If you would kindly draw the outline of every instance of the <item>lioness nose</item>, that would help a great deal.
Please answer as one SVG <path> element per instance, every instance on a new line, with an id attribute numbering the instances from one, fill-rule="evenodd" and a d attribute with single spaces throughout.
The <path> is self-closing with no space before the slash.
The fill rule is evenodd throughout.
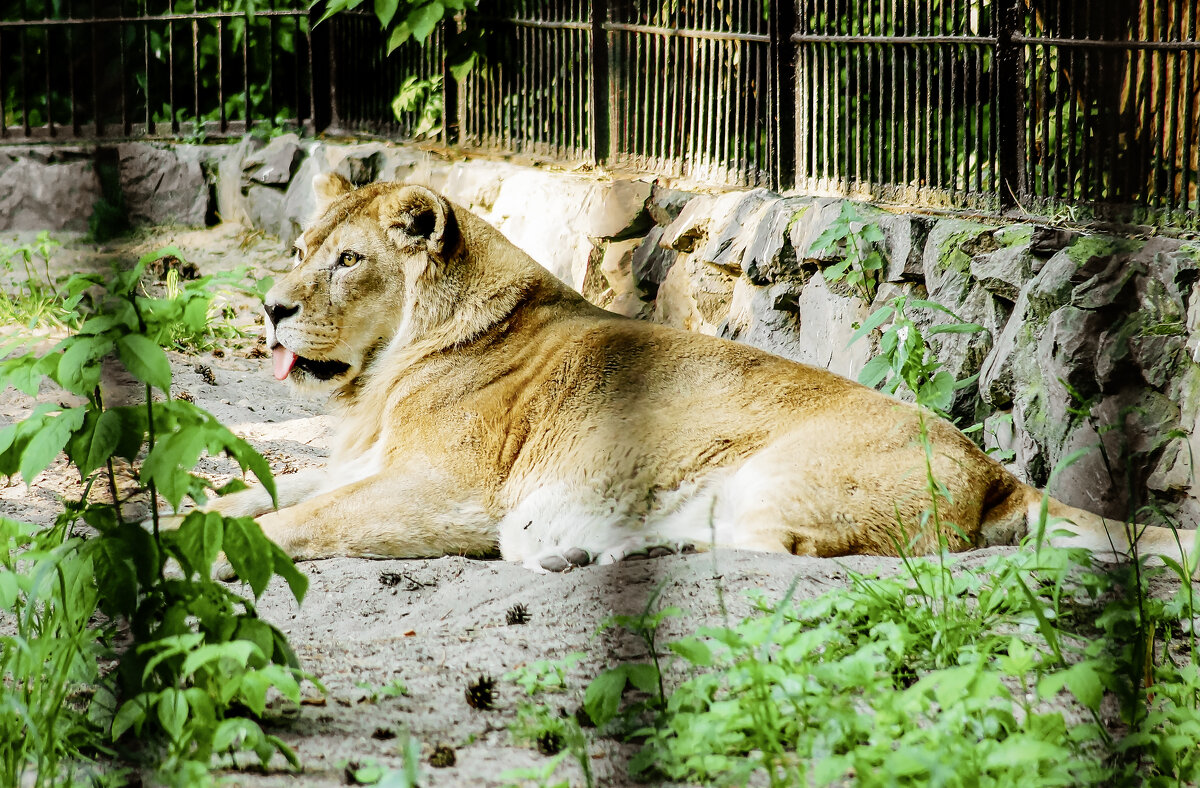
<path id="1" fill-rule="evenodd" d="M 266 313 L 272 324 L 278 325 L 280 321 L 292 315 L 296 314 L 299 310 L 299 306 L 295 304 L 287 304 L 273 300 L 269 300 L 264 303 Z"/>

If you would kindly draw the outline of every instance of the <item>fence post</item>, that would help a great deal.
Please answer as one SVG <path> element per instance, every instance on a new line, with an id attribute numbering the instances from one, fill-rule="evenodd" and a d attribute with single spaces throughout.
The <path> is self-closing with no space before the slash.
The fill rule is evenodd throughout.
<path id="1" fill-rule="evenodd" d="M 455 145 L 459 140 L 459 86 L 449 65 L 451 54 L 454 50 L 458 31 L 458 19 L 449 15 L 443 23 L 443 50 L 442 67 L 443 89 L 443 127 L 442 134 L 444 145 Z"/>
<path id="2" fill-rule="evenodd" d="M 768 24 L 770 56 L 768 67 L 773 71 L 768 83 L 775 97 L 776 113 L 768 138 L 773 134 L 774 140 L 769 142 L 768 157 L 774 170 L 771 174 L 772 188 L 781 191 L 796 186 L 795 159 L 799 141 L 796 134 L 797 85 L 796 70 L 796 47 L 791 38 L 796 31 L 796 0 L 770 0 Z"/>
<path id="3" fill-rule="evenodd" d="M 330 75 L 331 59 L 330 29 L 335 21 L 331 19 L 317 25 L 319 15 L 315 12 L 310 12 L 308 17 L 309 73 L 309 83 L 311 103 L 311 119 L 314 133 L 319 133 L 330 127 L 336 114 L 333 82 Z"/>
<path id="4" fill-rule="evenodd" d="M 1001 8 L 997 38 L 995 63 L 997 130 L 997 185 L 1000 209 L 1007 210 L 1017 205 L 1019 197 L 1025 194 L 1024 118 L 1022 57 L 1020 44 L 1013 41 L 1013 35 L 1019 31 L 1021 19 L 1020 0 L 1005 0 Z"/>
<path id="5" fill-rule="evenodd" d="M 604 165 L 611 156 L 610 79 L 607 34 L 604 26 L 608 16 L 608 0 L 591 0 L 591 73 L 590 122 L 593 158 L 596 165 Z"/>

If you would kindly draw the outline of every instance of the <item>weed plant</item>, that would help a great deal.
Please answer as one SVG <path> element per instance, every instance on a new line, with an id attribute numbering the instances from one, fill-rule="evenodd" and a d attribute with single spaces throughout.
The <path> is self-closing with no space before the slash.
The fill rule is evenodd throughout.
<path id="1" fill-rule="evenodd" d="M 71 311 L 63 307 L 49 269 L 49 263 L 54 251 L 62 244 L 43 230 L 32 242 L 11 246 L 0 244 L 0 264 L 7 280 L 24 275 L 11 284 L 0 286 L 0 321 L 12 325 L 23 325 L 29 328 L 63 326 L 75 316 Z"/>
<path id="2" fill-rule="evenodd" d="M 264 765 L 277 753 L 295 764 L 291 750 L 259 724 L 267 715 L 270 692 L 297 704 L 303 674 L 283 634 L 256 616 L 254 603 L 275 574 L 283 578 L 298 601 L 304 595 L 307 580 L 251 520 L 193 511 L 175 531 L 160 528 L 159 497 L 173 508 L 226 490 L 191 472 L 202 452 L 226 454 L 274 493 L 268 463 L 251 447 L 194 404 L 171 398 L 171 369 L 163 347 L 189 346 L 210 336 L 211 279 L 179 284 L 162 297 L 148 296 L 140 284 L 146 264 L 177 249 L 146 255 L 127 271 L 69 277 L 57 292 L 72 332 L 46 353 L 29 352 L 0 362 L 0 383 L 34 396 L 46 378 L 58 386 L 65 402 L 42 403 L 24 420 L 0 431 L 0 474 L 32 481 L 64 452 L 83 482 L 79 500 L 66 501 L 54 527 L 46 529 L 9 520 L 0 521 L 0 615 L 5 627 L 0 643 L 0 784 L 41 786 L 91 782 L 123 784 L 122 762 L 155 772 L 157 782 L 192 785 L 206 782 L 209 764 L 224 757 L 234 766 L 237 752 L 250 751 Z M 100 383 L 102 365 L 119 364 L 142 383 L 144 401 L 139 405 L 106 406 Z M 234 570 L 250 586 L 251 599 L 211 579 L 211 570 L 223 550 Z M 153 522 L 148 529 L 126 517 L 126 503 L 134 496 L 149 495 Z M 122 497 L 120 481 L 135 481 L 135 491 Z"/>

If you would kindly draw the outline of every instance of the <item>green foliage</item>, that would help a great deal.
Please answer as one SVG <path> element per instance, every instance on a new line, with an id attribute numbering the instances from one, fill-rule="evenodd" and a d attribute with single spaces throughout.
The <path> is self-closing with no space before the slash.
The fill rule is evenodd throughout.
<path id="1" fill-rule="evenodd" d="M 372 10 L 387 38 L 386 51 L 389 55 L 406 44 L 425 45 L 438 27 L 458 17 L 461 29 L 446 43 L 445 62 L 456 80 L 463 80 L 481 59 L 485 44 L 486 28 L 474 22 L 478 6 L 476 0 L 374 0 Z M 444 110 L 444 95 L 441 75 L 407 75 L 391 105 L 393 113 L 399 121 L 409 113 L 417 113 L 416 125 L 412 132 L 414 137 L 431 137 L 441 133 Z M 339 13 L 356 10 L 363 6 L 363 0 L 319 0 L 313 5 L 323 10 L 318 24 Z"/>
<path id="2" fill-rule="evenodd" d="M 402 731 L 398 738 L 398 750 L 403 759 L 402 769 L 389 769 L 373 760 L 345 763 L 344 767 L 345 783 L 351 785 L 368 785 L 380 788 L 418 788 L 420 776 L 420 743 L 406 731 Z"/>
<path id="3" fill-rule="evenodd" d="M 398 120 L 402 120 L 405 114 L 411 112 L 419 112 L 419 120 L 412 133 L 415 138 L 436 136 L 441 132 L 444 109 L 444 95 L 442 91 L 442 77 L 438 75 L 431 78 L 423 79 L 416 76 L 410 76 L 406 78 L 392 104 L 393 113 Z"/>
<path id="4" fill-rule="evenodd" d="M 878 224 L 865 220 L 854 203 L 843 200 L 839 216 L 813 243 L 811 253 L 833 253 L 840 257 L 840 261 L 826 267 L 822 273 L 829 283 L 844 282 L 867 302 L 871 301 L 878 286 L 880 274 L 884 266 L 882 247 L 885 238 Z"/>
<path id="5" fill-rule="evenodd" d="M 12 246 L 0 243 L 0 264 L 7 278 L 11 279 L 18 274 L 24 274 L 23 279 L 13 285 L 0 287 L 0 319 L 7 323 L 19 323 L 31 328 L 38 326 L 63 326 L 72 314 L 61 307 L 49 266 L 54 250 L 62 245 L 44 231 L 39 233 L 34 241 Z"/>
<path id="6" fill-rule="evenodd" d="M 197 343 L 207 336 L 211 277 L 181 285 L 160 299 L 141 294 L 141 276 L 149 261 L 179 251 L 168 248 L 110 276 L 74 275 L 63 284 L 60 303 L 76 330 L 44 354 L 28 353 L 0 362 L 0 384 L 34 394 L 45 377 L 86 402 L 80 406 L 41 404 L 23 421 L 0 430 L 0 473 L 31 481 L 64 452 L 85 483 L 80 500 L 67 503 L 56 527 L 43 531 L 4 520 L 0 607 L 18 619 L 17 635 L 0 639 L 0 732 L 31 726 L 31 735 L 5 735 L 0 743 L 0 782 L 18 785 L 31 770 L 33 784 L 55 784 L 81 769 L 95 753 L 113 753 L 134 735 L 168 781 L 189 782 L 201 778 L 213 757 L 248 749 L 264 764 L 277 752 L 296 765 L 293 753 L 258 723 L 267 714 L 269 690 L 297 705 L 302 674 L 283 634 L 256 616 L 252 601 L 210 578 L 222 551 L 257 599 L 273 575 L 281 576 L 299 601 L 308 581 L 250 519 L 193 511 L 173 530 L 161 529 L 156 503 L 159 493 L 174 508 L 188 498 L 201 503 L 214 485 L 191 471 L 202 452 L 225 453 L 275 494 L 268 463 L 248 445 L 194 404 L 170 399 L 171 369 L 163 348 Z M 99 385 L 101 366 L 113 359 L 144 384 L 145 404 L 106 408 Z M 124 518 L 114 465 L 122 459 L 154 505 L 151 531 Z M 117 659 L 117 670 L 101 675 L 95 661 L 103 654 Z M 91 502 L 89 493 L 95 485 L 107 485 L 112 502 Z M 112 644 L 116 626 L 127 627 L 133 642 L 119 648 Z M 75 524 L 84 523 L 96 534 L 87 540 L 69 536 Z M 153 402 L 154 388 L 167 398 Z"/>
<path id="7" fill-rule="evenodd" d="M 1192 612 L 1188 585 L 1172 599 L 1149 607 L 1140 623 L 1121 590 L 1131 577 L 1083 569 L 1079 553 L 1044 548 L 995 558 L 982 567 L 960 572 L 948 561 L 912 560 L 898 577 L 872 578 L 851 572 L 852 588 L 806 601 L 786 597 L 776 605 L 758 597 L 759 613 L 731 626 L 700 629 L 695 635 L 669 644 L 676 670 L 686 675 L 660 708 L 634 702 L 625 708 L 624 732 L 644 744 L 629 766 L 642 779 L 741 785 L 765 776 L 774 785 L 841 784 L 850 779 L 861 785 L 1010 785 L 1020 781 L 1041 785 L 1110 785 L 1145 778 L 1150 785 L 1200 779 L 1199 672 L 1191 652 L 1183 664 L 1163 658 L 1152 670 L 1153 696 L 1125 709 L 1123 725 L 1107 728 L 1098 715 L 1105 697 L 1132 692 L 1144 662 L 1133 646 L 1141 630 L 1171 632 Z M 621 700 L 610 670 L 589 685 L 587 697 Z M 608 701 L 587 705 L 598 724 L 618 717 Z M 654 679 L 645 681 L 647 695 L 653 693 Z"/>
<path id="8" fill-rule="evenodd" d="M 957 391 L 975 384 L 977 375 L 958 381 L 941 364 L 925 336 L 944 334 L 975 333 L 985 329 L 980 325 L 963 321 L 947 308 L 932 301 L 911 298 L 902 295 L 896 297 L 873 313 L 851 337 L 852 344 L 890 320 L 880 339 L 880 353 L 865 365 L 859 376 L 859 383 L 894 394 L 903 386 L 914 395 L 916 401 L 947 419 Z M 914 308 L 936 311 L 950 316 L 954 322 L 932 325 L 923 333 L 907 311 Z"/>
<path id="9" fill-rule="evenodd" d="M 503 678 L 520 686 L 531 696 L 544 692 L 566 690 L 566 673 L 586 656 L 583 652 L 573 652 L 561 660 L 539 660 L 508 673 Z"/>

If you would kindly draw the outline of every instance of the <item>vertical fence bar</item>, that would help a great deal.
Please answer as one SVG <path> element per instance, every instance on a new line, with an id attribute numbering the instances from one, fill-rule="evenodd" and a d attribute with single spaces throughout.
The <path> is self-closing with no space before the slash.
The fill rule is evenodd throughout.
<path id="1" fill-rule="evenodd" d="M 593 162 L 598 165 L 606 163 L 613 154 L 611 144 L 614 120 L 611 114 L 610 95 L 610 84 L 611 80 L 608 47 L 608 36 L 605 26 L 608 16 L 608 0 L 592 0 L 590 13 L 591 31 L 591 85 L 590 118 Z"/>
<path id="2" fill-rule="evenodd" d="M 1020 66 L 1021 47 L 1012 40 L 1021 21 L 1019 0 L 1003 0 L 999 9 L 997 42 L 993 70 L 996 82 L 995 113 L 997 132 L 997 184 L 999 204 L 1003 211 L 1014 207 L 1025 195 L 1024 157 L 1021 142 L 1024 130 L 1023 83 Z"/>
<path id="3" fill-rule="evenodd" d="M 443 107 L 443 120 L 442 139 L 445 144 L 452 145 L 459 143 L 460 129 L 460 87 L 451 69 L 450 56 L 455 49 L 457 33 L 457 20 L 449 16 L 443 23 L 443 52 L 442 63 Z"/>
<path id="4" fill-rule="evenodd" d="M 773 119 L 769 119 L 767 161 L 770 168 L 770 186 L 777 190 L 796 187 L 796 156 L 803 142 L 798 135 L 796 120 L 798 83 L 797 76 L 796 47 L 791 38 L 797 31 L 796 0 L 770 0 L 768 15 L 768 32 L 771 40 L 768 46 L 769 89 L 773 95 L 776 105 Z"/>

